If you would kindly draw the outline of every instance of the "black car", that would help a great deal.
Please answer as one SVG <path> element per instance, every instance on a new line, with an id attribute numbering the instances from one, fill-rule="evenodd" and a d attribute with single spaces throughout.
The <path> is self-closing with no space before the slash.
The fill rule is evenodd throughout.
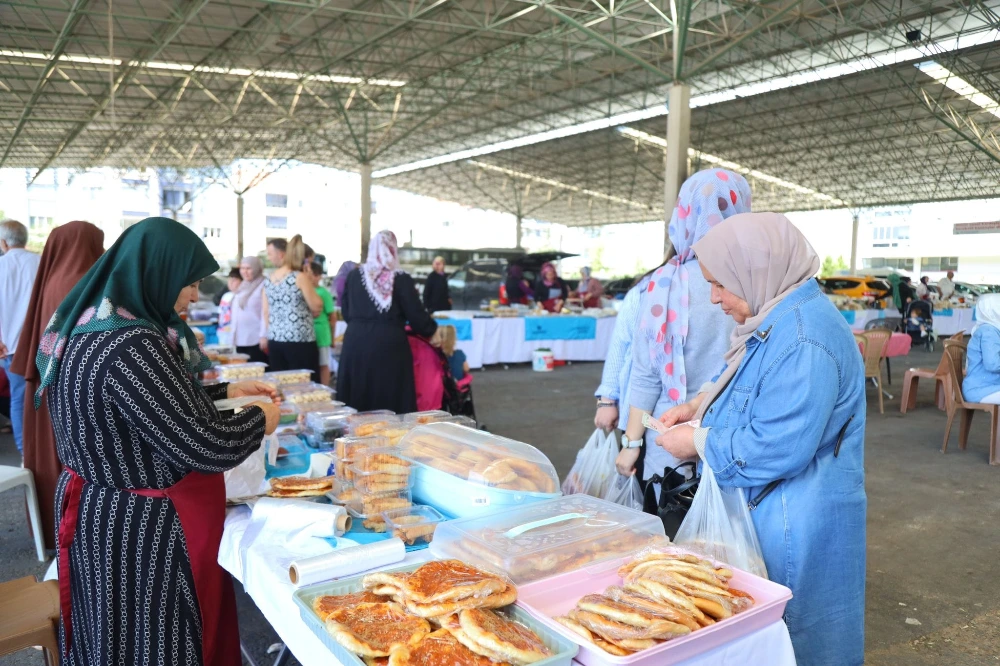
<path id="1" fill-rule="evenodd" d="M 623 299 L 625 295 L 635 284 L 636 277 L 630 277 L 618 278 L 605 282 L 604 287 L 604 295 L 609 298 L 618 299 Z"/>
<path id="2" fill-rule="evenodd" d="M 526 254 L 513 259 L 480 259 L 467 262 L 450 276 L 448 281 L 453 310 L 479 310 L 482 303 L 500 299 L 501 289 L 505 284 L 508 266 L 513 263 L 521 266 L 524 277 L 533 286 L 543 264 L 576 255 L 569 253 L 553 251 Z"/>

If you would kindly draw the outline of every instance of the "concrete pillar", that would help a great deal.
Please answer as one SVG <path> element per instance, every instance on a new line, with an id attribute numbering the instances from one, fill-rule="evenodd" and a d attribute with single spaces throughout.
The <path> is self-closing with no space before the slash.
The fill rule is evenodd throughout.
<path id="1" fill-rule="evenodd" d="M 690 133 L 690 87 L 682 83 L 676 83 L 671 86 L 668 99 L 667 138 L 665 173 L 665 189 L 664 196 L 666 217 L 665 226 L 669 224 L 671 215 L 675 207 L 680 188 L 688 175 L 688 156 Z M 665 233 L 665 252 L 670 250 L 669 236 Z"/>
<path id="2" fill-rule="evenodd" d="M 519 213 L 516 216 L 516 248 L 521 250 L 522 246 L 522 217 Z"/>
<path id="3" fill-rule="evenodd" d="M 366 261 L 371 235 L 371 195 L 372 165 L 369 163 L 361 163 L 361 250 L 360 262 Z"/>
<path id="4" fill-rule="evenodd" d="M 244 202 L 242 193 L 238 193 L 237 196 L 236 206 L 237 218 L 237 263 L 242 260 L 244 252 Z"/>
<path id="5" fill-rule="evenodd" d="M 852 272 L 857 270 L 857 258 L 859 227 L 859 212 L 856 211 L 852 213 L 853 218 L 852 223 L 852 237 L 851 250 L 850 269 Z"/>

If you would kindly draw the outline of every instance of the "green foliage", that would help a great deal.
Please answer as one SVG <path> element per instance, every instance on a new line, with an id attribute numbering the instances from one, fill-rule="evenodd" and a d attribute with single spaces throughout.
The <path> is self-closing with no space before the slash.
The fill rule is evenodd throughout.
<path id="1" fill-rule="evenodd" d="M 822 263 L 821 270 L 821 276 L 828 276 L 836 274 L 839 271 L 847 270 L 849 267 L 843 257 L 844 256 L 840 256 L 835 260 L 830 256 L 826 256 Z"/>

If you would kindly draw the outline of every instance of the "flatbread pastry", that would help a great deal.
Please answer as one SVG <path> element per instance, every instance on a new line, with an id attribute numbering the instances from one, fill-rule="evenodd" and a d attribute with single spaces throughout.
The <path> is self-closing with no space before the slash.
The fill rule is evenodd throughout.
<path id="1" fill-rule="evenodd" d="M 335 477 L 331 476 L 316 478 L 294 477 L 284 477 L 272 478 L 270 481 L 271 488 L 277 490 L 328 490 L 332 487 Z"/>
<path id="2" fill-rule="evenodd" d="M 440 629 L 425 636 L 415 644 L 394 649 L 388 661 L 388 666 L 505 666 L 472 651 L 460 642 L 447 629 Z"/>
<path id="3" fill-rule="evenodd" d="M 602 615 L 577 609 L 568 612 L 569 617 L 585 627 L 592 632 L 609 641 L 619 641 L 625 639 L 647 639 L 656 638 L 664 640 L 691 633 L 689 628 L 667 621 L 659 621 L 651 623 L 644 627 L 637 627 L 612 620 Z"/>
<path id="4" fill-rule="evenodd" d="M 408 600 L 420 604 L 429 604 L 460 600 L 470 597 L 484 597 L 504 591 L 508 586 L 507 582 L 493 574 L 482 571 L 458 560 L 429 561 L 404 579 L 399 587 Z"/>
<path id="5" fill-rule="evenodd" d="M 693 631 L 701 627 L 692 616 L 679 609 L 646 596 L 627 591 L 623 588 L 612 586 L 605 590 L 605 596 L 616 601 L 619 601 L 656 614 L 666 619 L 686 626 Z"/>
<path id="6" fill-rule="evenodd" d="M 673 632 L 677 635 L 683 635 L 691 632 L 691 627 L 685 623 L 676 623 L 660 614 L 600 595 L 593 594 L 585 596 L 579 600 L 577 605 L 580 610 L 598 614 L 616 622 L 642 628 L 652 627 L 661 622 L 670 622 L 678 625 Z"/>
<path id="7" fill-rule="evenodd" d="M 321 496 L 328 492 L 329 488 L 323 489 L 284 490 L 272 488 L 267 491 L 267 497 L 281 498 L 312 497 Z"/>
<path id="8" fill-rule="evenodd" d="M 476 465 L 470 473 L 470 480 L 480 480 L 487 485 L 498 485 L 504 483 L 513 483 L 517 478 L 517 473 L 508 465 L 503 461 L 488 463 L 481 463 Z"/>
<path id="9" fill-rule="evenodd" d="M 312 607 L 314 611 L 319 617 L 325 621 L 328 615 L 337 610 L 343 608 L 352 607 L 362 603 L 378 603 L 385 602 L 387 599 L 372 591 L 365 591 L 343 595 L 331 596 L 333 595 L 325 595 L 317 597 L 313 602 Z"/>
<path id="10" fill-rule="evenodd" d="M 514 664 L 530 664 L 551 656 L 551 652 L 533 631 L 491 610 L 485 609 L 471 609 L 462 611 L 459 615 L 459 621 L 462 629 L 468 637 L 478 645 L 485 647 L 492 654 L 499 655 Z"/>
<path id="11" fill-rule="evenodd" d="M 349 607 L 337 609 L 327 616 L 326 629 L 341 646 L 361 656 L 376 657 L 388 657 L 393 647 L 409 645 L 418 641 L 425 635 L 430 633 L 430 626 L 426 620 L 409 615 L 399 604 L 389 603 L 364 603 Z"/>
<path id="12" fill-rule="evenodd" d="M 435 604 L 418 604 L 404 598 L 404 605 L 409 612 L 420 617 L 431 618 L 458 612 L 462 610 L 477 608 L 491 609 L 504 607 L 515 602 L 517 598 L 517 591 L 514 585 L 509 585 L 503 592 L 492 594 L 485 597 L 471 596 L 460 600 Z"/>

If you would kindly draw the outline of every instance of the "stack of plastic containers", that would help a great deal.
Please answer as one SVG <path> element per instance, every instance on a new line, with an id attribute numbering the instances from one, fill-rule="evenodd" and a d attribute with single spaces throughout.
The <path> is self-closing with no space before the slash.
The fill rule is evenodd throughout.
<path id="1" fill-rule="evenodd" d="M 305 429 L 303 433 L 308 444 L 314 448 L 323 449 L 333 448 L 336 439 L 345 436 L 349 431 L 348 418 L 357 413 L 353 408 L 343 406 L 323 411 L 310 411 L 299 415 Z"/>
<path id="2" fill-rule="evenodd" d="M 306 383 L 304 384 L 281 384 L 281 391 L 285 402 L 293 404 L 322 403 L 327 403 L 332 402 L 336 393 L 332 388 L 316 383 Z"/>
<path id="3" fill-rule="evenodd" d="M 257 362 L 241 363 L 217 366 L 218 374 L 218 379 L 223 382 L 233 382 L 250 379 L 262 379 L 266 368 L 266 364 Z"/>
<path id="4" fill-rule="evenodd" d="M 410 508 L 412 503 L 410 488 L 411 481 L 410 474 L 411 463 L 399 456 L 399 448 L 391 446 L 362 446 L 349 454 L 354 462 L 348 467 L 348 474 L 352 479 L 358 496 L 345 504 L 350 514 L 361 520 L 364 527 L 373 531 L 382 532 L 386 531 L 386 524 L 382 513 L 389 511 L 396 511 Z M 371 439 L 380 439 L 384 442 L 386 438 L 375 437 Z"/>
<path id="5" fill-rule="evenodd" d="M 265 373 L 264 378 L 271 381 L 280 386 L 292 384 L 310 384 L 311 370 L 285 370 L 283 371 L 274 371 Z"/>

